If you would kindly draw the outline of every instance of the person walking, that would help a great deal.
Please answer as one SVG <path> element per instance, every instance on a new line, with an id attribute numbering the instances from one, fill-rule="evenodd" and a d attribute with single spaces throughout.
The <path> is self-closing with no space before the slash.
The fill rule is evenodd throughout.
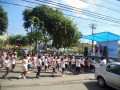
<path id="1" fill-rule="evenodd" d="M 56 60 L 52 57 L 51 58 L 51 65 L 53 70 L 52 71 L 52 76 L 54 77 L 56 64 Z"/>
<path id="2" fill-rule="evenodd" d="M 26 75 L 28 71 L 28 60 L 26 55 L 25 55 L 23 60 L 22 61 L 22 65 L 21 66 L 23 69 L 23 71 L 19 77 L 20 78 L 26 79 Z"/>
<path id="3" fill-rule="evenodd" d="M 44 64 L 45 66 L 44 71 L 46 72 L 48 68 L 48 63 L 47 56 L 45 56 Z"/>
<path id="4" fill-rule="evenodd" d="M 37 58 L 35 54 L 33 54 L 31 59 L 32 61 L 32 69 L 35 73 L 35 70 Z"/>
<path id="5" fill-rule="evenodd" d="M 88 56 L 85 60 L 85 72 L 88 72 L 89 64 Z"/>
<path id="6" fill-rule="evenodd" d="M 36 74 L 36 78 L 40 78 L 41 69 L 42 67 L 42 63 L 41 56 L 39 54 L 37 61 L 37 68 L 38 70 Z"/>
<path id="7" fill-rule="evenodd" d="M 71 65 L 72 67 L 71 68 L 73 72 L 75 68 L 75 56 L 72 56 Z"/>
<path id="8" fill-rule="evenodd" d="M 82 55 L 81 60 L 81 72 L 84 73 L 85 69 L 84 71 L 85 67 L 85 59 Z"/>
<path id="9" fill-rule="evenodd" d="M 12 66 L 11 71 L 13 72 L 15 68 L 17 57 L 16 53 L 13 53 L 12 56 L 12 62 L 11 60 Z"/>
<path id="10" fill-rule="evenodd" d="M 6 79 L 10 71 L 11 60 L 10 56 L 6 56 L 5 61 L 4 60 L 3 65 L 5 65 L 6 71 L 4 75 L 1 76 Z"/>
<path id="11" fill-rule="evenodd" d="M 81 61 L 79 57 L 76 59 L 76 75 L 78 75 L 80 73 Z"/>
<path id="12" fill-rule="evenodd" d="M 65 58 L 61 58 L 61 63 L 62 73 L 62 77 L 63 77 L 65 70 Z"/>

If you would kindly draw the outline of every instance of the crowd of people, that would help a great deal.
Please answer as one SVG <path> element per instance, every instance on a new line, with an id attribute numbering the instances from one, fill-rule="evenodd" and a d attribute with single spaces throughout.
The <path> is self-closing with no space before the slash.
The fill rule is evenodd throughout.
<path id="1" fill-rule="evenodd" d="M 61 71 L 61 76 L 64 76 L 65 72 L 69 71 L 73 72 L 76 76 L 77 75 L 81 73 L 94 72 L 95 67 L 96 65 L 96 61 L 94 57 L 91 58 L 85 57 L 81 55 L 82 56 L 68 55 L 60 55 L 50 54 L 40 53 L 39 55 L 27 53 L 21 61 L 21 68 L 23 68 L 23 70 L 21 71 L 23 71 L 19 77 L 20 78 L 26 79 L 26 75 L 31 69 L 34 73 L 35 72 L 37 68 L 36 76 L 34 77 L 39 78 L 40 78 L 41 74 L 41 72 L 48 72 L 46 71 L 51 70 L 51 74 L 54 78 L 54 76 L 56 72 L 60 73 Z M 6 73 L 3 75 L 2 76 L 3 78 L 7 78 L 8 74 L 11 72 L 13 72 L 14 73 L 16 65 L 17 64 L 16 61 L 19 60 L 17 56 L 17 52 L 16 51 L 12 51 L 12 53 L 7 53 L 9 52 L 5 51 L 0 55 L 1 59 L 0 57 L 1 61 L 0 59 L 1 66 L 0 69 L 4 68 L 4 65 L 6 69 Z M 106 64 L 106 60 L 105 58 L 101 58 L 101 62 L 100 64 L 102 65 Z"/>

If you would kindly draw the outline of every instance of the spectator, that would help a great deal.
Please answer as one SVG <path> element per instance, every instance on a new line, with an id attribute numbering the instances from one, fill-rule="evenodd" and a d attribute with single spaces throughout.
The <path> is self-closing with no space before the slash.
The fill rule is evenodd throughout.
<path id="1" fill-rule="evenodd" d="M 85 60 L 85 72 L 88 72 L 89 64 L 88 56 Z"/>
<path id="2" fill-rule="evenodd" d="M 102 59 L 100 62 L 101 67 L 102 66 L 106 64 L 107 62 L 106 58 L 104 56 L 100 59 Z"/>

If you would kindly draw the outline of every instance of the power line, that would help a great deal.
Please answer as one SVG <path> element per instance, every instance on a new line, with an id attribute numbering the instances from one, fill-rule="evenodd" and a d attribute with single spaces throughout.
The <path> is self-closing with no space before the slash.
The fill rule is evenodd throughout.
<path id="1" fill-rule="evenodd" d="M 115 12 L 120 13 L 120 10 L 113 9 L 109 7 L 107 7 L 97 4 L 92 3 L 87 1 L 82 0 L 78 0 L 89 4 L 90 4 L 101 7 L 107 9 L 111 10 Z"/>
<path id="2" fill-rule="evenodd" d="M 12 5 L 20 6 L 23 7 L 32 8 L 34 7 L 31 7 L 19 4 L 14 3 L 10 3 L 2 1 L 0 1 L 2 3 L 4 3 Z"/>
<path id="3" fill-rule="evenodd" d="M 120 27 L 119 25 L 112 24 L 101 22 L 96 20 L 84 18 L 71 15 L 65 14 L 64 15 L 72 17 L 79 18 L 86 20 L 97 22 L 104 24 L 112 25 L 113 26 Z M 30 8 L 34 8 L 29 6 L 19 4 L 13 3 L 11 3 L 0 1 L 0 3 L 8 4 L 13 5 L 24 7 Z"/>
<path id="4" fill-rule="evenodd" d="M 99 16 L 99 14 L 91 13 L 84 11 L 86 12 L 83 12 L 77 9 L 74 9 L 70 7 L 65 7 L 68 5 L 65 6 L 64 4 L 60 4 L 60 2 L 57 6 L 61 7 L 60 8 L 56 7 L 58 9 L 65 10 L 66 11 L 70 11 L 71 13 L 71 11 L 79 14 L 82 14 L 96 18 L 97 18 L 111 22 L 117 23 L 120 24 L 120 19 L 113 18 L 108 16 L 102 15 L 101 17 L 101 13 Z M 45 3 L 52 4 L 47 6 L 49 6 L 54 7 L 50 5 L 55 5 L 58 3 L 55 2 L 50 1 L 52 2 L 48 2 L 37 0 L 34 1 L 39 1 L 40 3 L 28 1 L 29 0 L 21 0 L 23 1 L 36 4 Z M 48 1 L 50 0 L 46 0 Z M 63 5 L 64 5 L 64 6 L 63 7 Z M 65 9 L 63 9 L 63 8 L 64 8 Z M 80 13 L 80 12 L 81 12 L 82 13 Z M 108 19 L 108 17 L 109 17 L 109 18 Z"/>
<path id="5" fill-rule="evenodd" d="M 60 3 L 57 2 L 57 3 L 50 0 L 43 1 L 39 0 L 34 0 L 37 1 L 47 3 L 49 3 L 45 1 L 50 1 L 48 2 L 53 4 L 53 2 L 55 6 L 55 4 L 59 4 L 61 7 L 61 4 L 63 8 L 63 5 L 66 9 L 66 7 L 70 9 L 72 9 L 76 11 L 78 11 L 79 10 L 80 12 L 80 9 L 76 7 L 70 6 Z M 94 14 L 97 14 L 101 16 L 105 16 L 110 18 L 115 19 L 119 21 L 120 21 L 120 19 L 116 18 L 115 18 L 108 16 L 98 13 L 93 12 L 86 10 L 82 9 L 82 11 L 87 12 Z M 27 1 L 29 0 L 21 0 L 23 1 Z M 30 2 L 31 1 L 29 1 L 29 2 Z"/>
<path id="6" fill-rule="evenodd" d="M 104 24 L 112 25 L 113 26 L 120 27 L 119 25 L 111 24 L 103 22 L 96 20 L 84 18 L 76 16 L 65 14 L 64 15 L 73 17 L 78 18 L 79 18 L 91 21 L 98 22 Z"/>
<path id="7" fill-rule="evenodd" d="M 107 3 L 108 4 L 120 7 L 120 5 L 114 3 L 106 0 L 100 0 Z"/>

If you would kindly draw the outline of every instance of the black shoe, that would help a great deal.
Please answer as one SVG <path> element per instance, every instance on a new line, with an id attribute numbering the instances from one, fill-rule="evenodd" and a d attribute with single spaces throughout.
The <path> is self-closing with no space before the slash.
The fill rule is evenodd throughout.
<path id="1" fill-rule="evenodd" d="M 3 79 L 7 79 L 7 77 L 3 75 L 2 74 Z"/>

